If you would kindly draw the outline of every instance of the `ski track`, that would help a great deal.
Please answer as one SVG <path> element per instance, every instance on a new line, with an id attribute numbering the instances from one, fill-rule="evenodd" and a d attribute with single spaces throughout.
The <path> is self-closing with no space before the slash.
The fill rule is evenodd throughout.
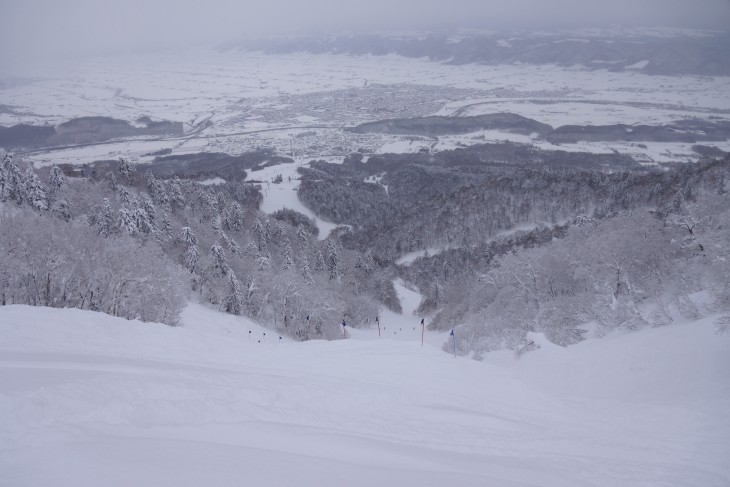
<path id="1" fill-rule="evenodd" d="M 191 303 L 184 313 L 182 328 L 124 320 L 86 311 L 12 306 L 0 307 L 0 470 L 4 485 L 22 486 L 171 485 L 253 485 L 370 486 L 374 485 L 557 486 L 726 486 L 730 478 L 726 455 L 730 441 L 726 412 L 730 404 L 730 388 L 726 381 L 730 339 L 714 334 L 711 319 L 591 340 L 569 348 L 545 347 L 517 361 L 506 352 L 489 355 L 483 363 L 443 353 L 438 348 L 447 335 L 427 332 L 429 340 L 421 347 L 419 319 L 411 315 L 419 295 L 395 282 L 405 314 L 381 313 L 382 325 L 402 328 L 399 335 L 378 337 L 375 328 L 352 330 L 353 340 L 293 342 L 247 320 Z"/>

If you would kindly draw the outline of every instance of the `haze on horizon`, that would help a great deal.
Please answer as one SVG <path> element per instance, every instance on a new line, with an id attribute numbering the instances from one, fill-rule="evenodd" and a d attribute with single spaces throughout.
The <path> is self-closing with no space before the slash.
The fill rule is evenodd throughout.
<path id="1" fill-rule="evenodd" d="M 248 37 L 295 35 L 350 31 L 398 31 L 433 28 L 479 28 L 495 30 L 580 28 L 619 25 L 630 27 L 657 26 L 716 29 L 726 30 L 730 22 L 730 0 L 614 0 L 610 2 L 594 0 L 452 0 L 445 2 L 414 0 L 371 0 L 367 2 L 347 0 L 272 0 L 255 2 L 230 0 L 210 0 L 204 3 L 187 0 L 128 0 L 124 2 L 101 2 L 94 0 L 0 0 L 0 18 L 5 19 L 0 34 L 0 62 L 8 68 L 16 64 L 31 64 L 53 59 L 111 52 L 220 43 Z"/>

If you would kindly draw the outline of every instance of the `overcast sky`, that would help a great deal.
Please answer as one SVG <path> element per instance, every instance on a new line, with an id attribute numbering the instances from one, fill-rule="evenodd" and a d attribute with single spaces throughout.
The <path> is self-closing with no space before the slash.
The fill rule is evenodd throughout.
<path id="1" fill-rule="evenodd" d="M 223 42 L 248 36 L 312 33 L 339 30 L 405 30 L 431 27 L 440 25 L 489 28 L 537 28 L 590 27 L 609 24 L 687 27 L 727 28 L 730 24 L 730 0 L 402 0 L 144 0 L 0 0 L 0 61 L 8 63 L 17 58 L 34 59 L 66 53 L 85 54 L 116 50 Z"/>

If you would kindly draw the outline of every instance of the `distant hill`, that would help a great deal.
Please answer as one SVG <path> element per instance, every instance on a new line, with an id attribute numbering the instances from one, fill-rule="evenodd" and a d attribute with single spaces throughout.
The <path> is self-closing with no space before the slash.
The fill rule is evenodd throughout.
<path id="1" fill-rule="evenodd" d="M 436 61 L 460 64 L 478 63 L 483 64 L 553 64 L 561 66 L 585 66 L 591 68 L 618 71 L 626 70 L 659 75 L 680 75 L 684 74 L 721 76 L 730 75 L 730 32 L 656 31 L 609 32 L 555 32 L 525 33 L 521 32 L 491 33 L 400 35 L 345 35 L 321 37 L 297 37 L 250 40 L 226 44 L 220 49 L 241 49 L 277 53 L 304 52 L 361 55 L 379 55 L 396 54 L 412 58 L 427 58 Z"/>

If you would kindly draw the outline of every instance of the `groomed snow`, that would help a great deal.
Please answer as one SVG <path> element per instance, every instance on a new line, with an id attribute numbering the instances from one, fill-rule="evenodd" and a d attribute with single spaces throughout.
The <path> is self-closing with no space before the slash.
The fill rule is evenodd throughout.
<path id="1" fill-rule="evenodd" d="M 567 349 L 548 345 L 517 360 L 509 353 L 489 354 L 484 363 L 453 357 L 426 343 L 386 339 L 297 342 L 281 340 L 269 330 L 266 342 L 258 343 L 266 331 L 245 320 L 192 304 L 185 312 L 183 328 L 128 321 L 86 311 L 15 306 L 0 307 L 0 469 L 3 486 L 127 486 L 131 485 L 220 486 L 445 486 L 688 486 L 719 487 L 729 485 L 730 393 L 727 372 L 730 361 L 730 337 L 715 335 L 711 318 L 591 340 Z"/>
<path id="2" fill-rule="evenodd" d="M 283 164 L 267 167 L 250 172 L 249 179 L 262 182 L 263 200 L 261 210 L 267 213 L 272 213 L 285 208 L 299 212 L 314 220 L 319 230 L 318 238 L 322 240 L 327 238 L 332 230 L 339 225 L 323 220 L 299 200 L 297 191 L 300 183 L 298 169 L 309 162 L 305 160 L 297 160 L 292 164 Z M 278 176 L 282 176 L 282 182 L 278 183 L 271 182 Z M 341 159 L 327 162 L 342 162 Z"/>

